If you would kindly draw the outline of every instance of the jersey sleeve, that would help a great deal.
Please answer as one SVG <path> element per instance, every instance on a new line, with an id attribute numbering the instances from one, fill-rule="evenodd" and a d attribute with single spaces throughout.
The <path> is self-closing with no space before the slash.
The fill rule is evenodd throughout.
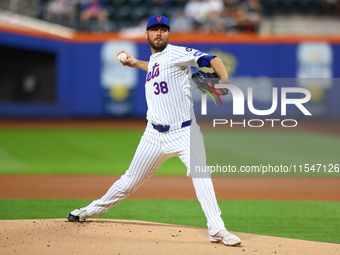
<path id="1" fill-rule="evenodd" d="M 209 56 L 209 55 L 205 53 L 195 49 L 187 47 L 175 46 L 172 51 L 172 63 L 173 65 L 182 66 L 189 66 L 200 67 L 199 63 L 199 59 L 204 56 Z"/>

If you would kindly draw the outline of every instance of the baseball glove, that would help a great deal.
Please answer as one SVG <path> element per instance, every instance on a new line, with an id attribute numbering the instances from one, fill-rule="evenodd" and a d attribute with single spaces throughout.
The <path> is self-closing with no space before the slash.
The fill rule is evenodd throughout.
<path id="1" fill-rule="evenodd" d="M 203 72 L 204 71 L 199 71 L 195 73 L 191 77 L 196 85 L 203 93 L 207 93 L 213 100 L 216 106 L 216 101 L 214 97 L 214 95 L 216 96 L 222 106 L 222 101 L 220 97 L 221 96 L 228 94 L 228 90 L 217 88 L 215 88 L 215 84 L 218 84 L 220 79 L 215 72 L 211 73 Z"/>

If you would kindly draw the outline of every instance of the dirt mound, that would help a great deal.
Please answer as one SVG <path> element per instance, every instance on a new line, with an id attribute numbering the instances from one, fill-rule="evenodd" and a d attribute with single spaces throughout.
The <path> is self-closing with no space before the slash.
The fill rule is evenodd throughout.
<path id="1" fill-rule="evenodd" d="M 242 245 L 235 247 L 228 247 L 222 244 L 210 243 L 207 236 L 207 230 L 202 228 L 126 220 L 113 220 L 97 219 L 82 223 L 67 222 L 66 219 L 52 219 L 48 220 L 14 220 L 0 221 L 0 254 L 23 254 L 27 255 L 46 254 L 85 254 L 89 255 L 94 254 L 98 255 L 113 254 L 165 254 L 230 254 L 259 254 L 263 255 L 270 254 L 306 254 L 310 255 L 319 254 L 340 254 L 340 245 L 336 244 L 322 243 L 283 238 L 271 237 L 241 233 L 235 233 L 243 240 Z"/>

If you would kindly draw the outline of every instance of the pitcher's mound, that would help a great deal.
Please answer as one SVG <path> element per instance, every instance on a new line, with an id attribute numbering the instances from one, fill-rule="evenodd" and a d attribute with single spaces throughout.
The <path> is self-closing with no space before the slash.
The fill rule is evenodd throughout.
<path id="1" fill-rule="evenodd" d="M 48 220 L 10 220 L 0 221 L 0 254 L 23 254 L 27 255 L 48 254 L 68 255 L 73 254 L 99 255 L 112 254 L 155 254 L 159 255 L 176 254 L 243 254 L 271 254 L 306 254 L 310 255 L 317 254 L 340 254 L 340 245 L 288 239 L 233 232 L 242 239 L 242 245 L 234 247 L 229 247 L 222 244 L 210 243 L 206 229 L 193 227 L 127 220 L 113 220 L 95 219 L 82 223 L 67 222 L 66 219 L 50 219 Z"/>

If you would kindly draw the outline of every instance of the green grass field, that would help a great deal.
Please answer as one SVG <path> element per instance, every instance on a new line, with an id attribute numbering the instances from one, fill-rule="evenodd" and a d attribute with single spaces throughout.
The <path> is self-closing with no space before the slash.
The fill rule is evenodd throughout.
<path id="1" fill-rule="evenodd" d="M 220 207 L 223 213 L 222 216 L 228 229 L 232 231 L 265 235 L 323 242 L 340 243 L 340 203 L 330 202 L 300 202 L 278 201 L 219 201 Z M 198 201 L 178 200 L 132 200 L 128 199 L 111 209 L 101 218 L 116 219 L 129 219 L 201 227 L 206 228 L 206 221 Z M 1 209 L 0 212 L 0 219 L 40 219 L 65 218 L 67 213 L 74 209 L 75 205 L 81 206 L 85 206 L 91 202 L 91 200 L 57 200 L 53 199 L 45 200 L 0 200 Z"/>
<path id="2" fill-rule="evenodd" d="M 143 131 L 105 130 L 0 130 L 0 174 L 24 174 L 36 175 L 41 174 L 76 175 L 80 174 L 97 175 L 118 175 L 124 173 L 128 167 Z M 223 165 L 230 164 L 235 166 L 269 164 L 277 165 L 282 164 L 340 164 L 340 137 L 323 134 L 303 132 L 261 132 L 230 131 L 221 133 L 208 131 L 203 131 L 205 138 L 208 160 L 208 165 L 218 164 Z M 223 213 L 223 217 L 229 229 L 234 231 L 325 242 L 340 243 L 340 203 L 334 202 L 299 202 L 277 201 L 219 201 Z M 123 202 L 108 212 L 104 217 L 108 218 L 141 220 L 202 227 L 206 227 L 205 219 L 197 201 L 164 200 L 129 200 Z M 62 218 L 76 206 L 80 207 L 88 204 L 91 200 L 22 200 L 2 199 L 0 203 L 0 219 L 29 219 Z M 186 170 L 179 158 L 173 158 L 164 164 L 155 174 L 165 176 L 178 175 L 185 176 Z M 306 177 L 313 177 L 324 176 L 319 173 L 310 172 L 301 174 Z M 340 177 L 340 172 L 327 173 L 327 177 Z M 288 177 L 302 176 L 293 174 Z"/>
<path id="3" fill-rule="evenodd" d="M 127 170 L 143 131 L 79 130 L 0 130 L 0 174 L 122 174 Z M 203 131 L 205 139 L 208 165 L 231 165 L 236 167 L 245 166 L 257 166 L 270 164 L 274 166 L 282 165 L 286 166 L 295 165 L 297 172 L 292 174 L 288 177 L 298 176 L 315 177 L 319 176 L 340 177 L 339 169 L 332 168 L 332 172 L 328 172 L 328 165 L 340 165 L 340 137 L 314 133 L 290 132 L 245 132 L 235 131 L 221 132 Z M 185 175 L 186 170 L 179 158 L 172 158 L 161 167 L 155 174 L 160 175 Z M 327 167 L 326 172 L 322 166 L 318 171 L 300 172 L 299 165 L 306 164 L 320 164 Z"/>
<path id="4" fill-rule="evenodd" d="M 236 131 L 214 131 L 208 130 L 203 132 L 205 137 L 205 142 L 207 154 L 207 164 L 211 166 L 235 166 L 237 170 L 242 166 L 267 166 L 268 171 L 264 176 L 279 177 L 340 177 L 340 136 L 333 136 L 325 134 L 308 132 L 280 131 L 258 131 L 254 132 Z M 230 173 L 228 172 L 221 175 L 254 176 L 261 177 L 264 173 Z M 269 173 L 269 166 L 285 167 L 291 172 L 277 172 Z"/>

